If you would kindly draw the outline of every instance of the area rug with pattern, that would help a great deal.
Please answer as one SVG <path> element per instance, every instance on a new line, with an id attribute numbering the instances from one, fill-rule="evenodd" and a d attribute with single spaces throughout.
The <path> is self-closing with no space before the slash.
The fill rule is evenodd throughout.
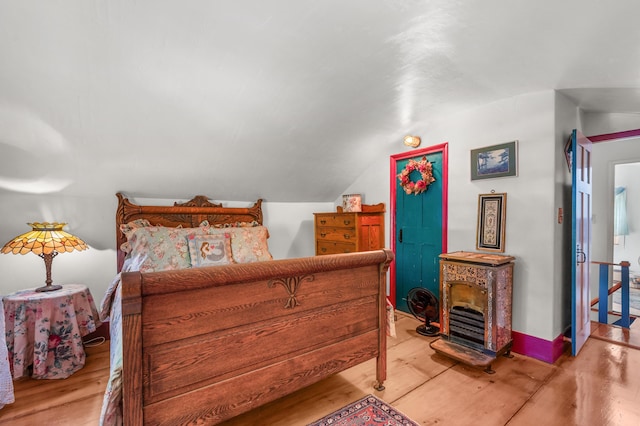
<path id="1" fill-rule="evenodd" d="M 411 420 L 405 415 L 392 407 L 385 402 L 372 395 L 367 396 L 344 407 L 306 426 L 408 426 L 418 426 L 418 423 Z"/>

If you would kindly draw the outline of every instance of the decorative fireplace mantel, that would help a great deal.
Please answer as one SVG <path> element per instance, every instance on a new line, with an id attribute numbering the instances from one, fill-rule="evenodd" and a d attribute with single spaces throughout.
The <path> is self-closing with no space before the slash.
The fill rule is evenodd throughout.
<path id="1" fill-rule="evenodd" d="M 432 342 L 430 346 L 438 352 L 470 365 L 484 368 L 488 373 L 492 373 L 491 364 L 498 356 L 504 354 L 509 356 L 512 342 L 511 332 L 512 328 L 512 289 L 514 256 L 459 251 L 440 255 L 440 267 L 441 309 L 440 316 L 441 338 Z"/>

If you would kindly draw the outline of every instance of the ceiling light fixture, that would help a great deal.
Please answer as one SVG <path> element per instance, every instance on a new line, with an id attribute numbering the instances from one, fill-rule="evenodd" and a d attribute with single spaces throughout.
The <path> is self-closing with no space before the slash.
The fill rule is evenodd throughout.
<path id="1" fill-rule="evenodd" d="M 412 147 L 414 148 L 419 146 L 421 141 L 420 137 L 408 135 L 404 137 L 403 143 L 407 146 Z"/>

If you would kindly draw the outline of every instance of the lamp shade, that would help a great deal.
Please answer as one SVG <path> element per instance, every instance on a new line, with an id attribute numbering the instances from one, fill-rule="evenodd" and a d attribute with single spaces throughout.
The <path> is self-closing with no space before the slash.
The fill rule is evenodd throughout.
<path id="1" fill-rule="evenodd" d="M 28 223 L 33 229 L 21 235 L 6 243 L 1 251 L 2 253 L 25 254 L 31 252 L 37 255 L 44 254 L 50 254 L 54 252 L 71 252 L 75 250 L 81 251 L 87 249 L 86 243 L 77 237 L 62 230 L 66 223 L 51 222 L 36 223 Z"/>
<path id="2" fill-rule="evenodd" d="M 73 235 L 62 230 L 66 223 L 33 222 L 35 223 L 28 223 L 33 229 L 21 235 L 6 243 L 0 252 L 6 254 L 10 253 L 23 255 L 31 252 L 43 258 L 45 263 L 46 271 L 46 285 L 42 287 L 37 288 L 36 291 L 53 291 L 62 288 L 60 285 L 52 285 L 51 272 L 51 266 L 53 258 L 60 253 L 67 252 L 71 252 L 75 250 L 81 251 L 88 248 L 85 242 Z"/>

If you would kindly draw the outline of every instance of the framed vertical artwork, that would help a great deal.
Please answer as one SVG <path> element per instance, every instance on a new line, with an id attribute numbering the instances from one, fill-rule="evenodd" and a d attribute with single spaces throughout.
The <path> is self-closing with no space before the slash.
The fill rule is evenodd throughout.
<path id="1" fill-rule="evenodd" d="M 517 176 L 517 140 L 510 142 L 471 150 L 471 162 L 470 166 L 471 172 L 471 180 L 485 179 L 512 176 Z"/>
<path id="2" fill-rule="evenodd" d="M 490 194 L 480 194 L 478 201 L 477 237 L 476 250 L 482 250 L 498 252 L 505 252 L 506 208 L 506 193 L 492 193 Z"/>

